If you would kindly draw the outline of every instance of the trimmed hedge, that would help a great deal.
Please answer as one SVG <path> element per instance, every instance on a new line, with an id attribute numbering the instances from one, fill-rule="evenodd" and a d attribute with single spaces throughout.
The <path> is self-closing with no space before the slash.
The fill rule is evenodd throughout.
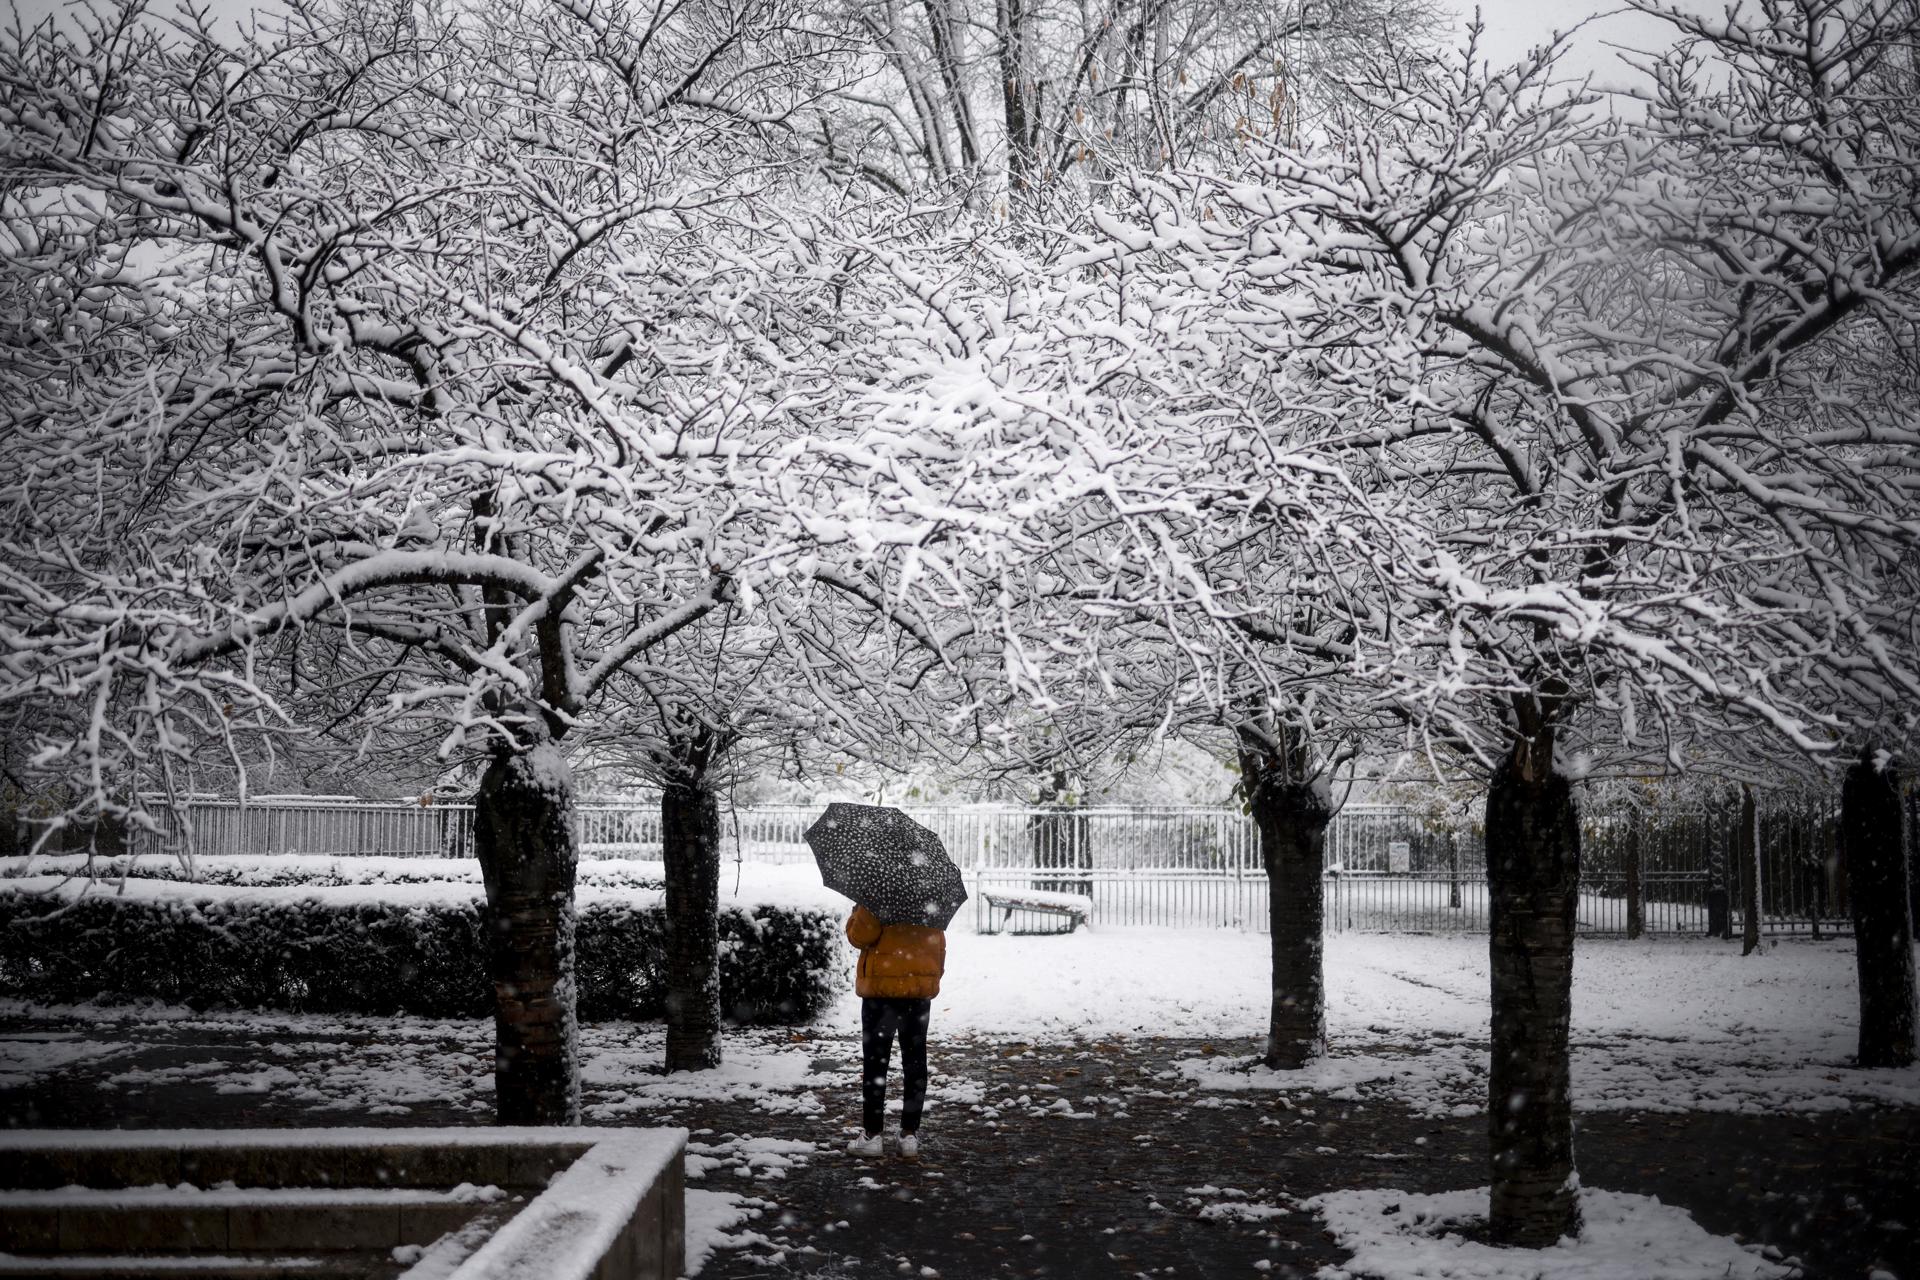
<path id="1" fill-rule="evenodd" d="M 493 1005 L 485 970 L 481 906 L 476 902 L 331 904 L 311 899 L 264 897 L 218 900 L 87 897 L 74 902 L 0 891 L 0 993 L 42 1002 L 75 1003 L 98 999 L 152 998 L 196 1008 L 231 1007 L 320 1013 L 393 1014 L 462 1018 L 491 1016 Z M 719 917 L 721 997 L 725 1013 L 736 1022 L 783 1024 L 809 1021 L 832 1000 L 842 966 L 838 920 L 823 911 L 764 906 L 724 909 Z M 664 912 L 660 906 L 597 902 L 583 906 L 578 917 L 576 971 L 579 1013 L 584 1020 L 660 1018 L 664 1012 Z"/>
<path id="2" fill-rule="evenodd" d="M 478 897 L 483 882 L 478 863 L 472 858 L 458 858 L 343 855 L 205 855 L 194 860 L 192 884 L 250 889 L 305 889 L 381 885 L 459 885 Z M 0 892 L 8 880 L 25 877 L 183 882 L 183 866 L 170 857 L 87 857 L 79 855 L 42 855 L 33 857 L 0 858 Z M 584 860 L 578 870 L 578 889 L 660 891 L 664 882 L 649 864 L 607 859 Z"/>

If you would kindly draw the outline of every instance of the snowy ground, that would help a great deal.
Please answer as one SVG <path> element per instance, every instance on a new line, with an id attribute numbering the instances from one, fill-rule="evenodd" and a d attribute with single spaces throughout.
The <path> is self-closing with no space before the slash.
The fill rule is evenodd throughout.
<path id="1" fill-rule="evenodd" d="M 1322 1280 L 1345 1280 L 1349 1277 L 1420 1280 L 1601 1280 L 1732 1280 L 1786 1280 L 1798 1271 L 1703 1231 L 1684 1210 L 1661 1204 L 1656 1198 L 1601 1191 L 1584 1191 L 1581 1197 L 1583 1228 L 1579 1239 L 1566 1239 L 1554 1248 L 1521 1255 L 1468 1238 L 1474 1222 L 1487 1219 L 1488 1188 L 1477 1189 L 1422 1195 L 1384 1188 L 1334 1192 L 1301 1203 L 1325 1218 L 1329 1230 L 1354 1256 L 1344 1267 L 1322 1274 Z"/>
<path id="2" fill-rule="evenodd" d="M 1875 1102 L 1920 1106 L 1920 1070 L 1863 1073 L 1847 1066 L 1856 1039 L 1854 961 L 1850 943 L 1787 939 L 1742 959 L 1736 946 L 1710 941 L 1583 941 L 1577 950 L 1573 1031 L 1576 1104 L 1584 1109 L 1725 1110 L 1823 1109 Z M 1262 1035 L 1268 1002 L 1268 942 L 1264 937 L 1229 931 L 1142 930 L 1025 938 L 957 936 L 950 941 L 948 976 L 935 1014 L 939 1025 L 956 1031 L 1027 1038 L 1128 1035 L 1229 1038 Z M 1347 934 L 1327 939 L 1326 961 L 1332 1055 L 1316 1070 L 1278 1077 L 1214 1059 L 1194 1067 L 1196 1081 L 1216 1089 L 1295 1088 L 1389 1096 L 1422 1108 L 1478 1110 L 1482 1106 L 1488 1029 L 1487 946 L 1484 938 Z M 858 1003 L 848 996 L 829 1015 L 830 1025 L 851 1035 L 858 1027 Z"/>
<path id="3" fill-rule="evenodd" d="M 1920 1070 L 1862 1072 L 1848 1065 L 1855 1041 L 1854 961 L 1849 943 L 1787 939 L 1743 959 L 1734 945 L 1705 941 L 1581 942 L 1576 961 L 1573 1043 L 1576 1106 L 1589 1110 L 1815 1110 L 1877 1103 L 1920 1107 Z M 1267 1003 L 1267 940 L 1235 931 L 1093 930 L 1048 937 L 952 935 L 946 977 L 935 1011 L 935 1034 L 1038 1040 L 1132 1036 L 1234 1040 L 1261 1035 Z M 1483 1102 L 1488 980 L 1484 938 L 1339 935 L 1327 940 L 1331 1053 L 1315 1070 L 1275 1076 L 1235 1060 L 1209 1059 L 1191 1068 L 1196 1084 L 1221 1091 L 1289 1088 L 1391 1098 L 1439 1113 L 1477 1110 Z M 299 1087 L 344 1108 L 404 1113 L 410 1099 L 445 1096 L 457 1081 L 486 1082 L 464 1050 L 465 1026 L 396 1019 L 411 1032 L 361 1044 L 320 1081 L 287 1079 L 268 1062 L 224 1074 L 202 1067 L 213 1086 L 234 1092 Z M 590 1083 L 642 1080 L 653 1093 L 683 1087 L 732 1094 L 764 1089 L 779 1091 L 781 1108 L 807 1107 L 804 1049 L 733 1063 L 684 1086 L 646 1074 L 656 1057 L 650 1048 L 608 1043 L 596 1045 L 585 1068 Z M 69 1041 L 38 1044 L 0 1043 L 0 1083 L 17 1083 L 80 1058 L 116 1052 L 111 1042 Z M 859 1001 L 847 992 L 811 1030 L 816 1035 L 857 1037 Z M 317 1020 L 254 1013 L 225 1015 L 255 1026 L 306 1025 Z M 155 1018 L 201 1016 L 156 1009 Z M 0 1012 L 21 1012 L 19 1002 L 0 1002 Z"/>
<path id="4" fill-rule="evenodd" d="M 1844 943 L 1783 940 L 1744 960 L 1735 946 L 1704 941 L 1582 942 L 1575 967 L 1575 1104 L 1585 1112 L 1737 1112 L 1756 1116 L 1885 1105 L 1920 1108 L 1920 1071 L 1860 1072 L 1847 1065 L 1855 1040 L 1851 947 Z M 1280 1078 L 1242 1057 L 1196 1049 L 1131 1090 L 1007 1091 L 990 1074 L 936 1079 L 929 1124 L 945 1110 L 986 1126 L 1013 1120 L 1124 1125 L 1146 1097 L 1178 1098 L 1183 1108 L 1310 1104 L 1310 1095 L 1374 1104 L 1377 1100 L 1445 1120 L 1478 1112 L 1486 1065 L 1486 942 L 1480 938 L 1341 935 L 1328 939 L 1329 1025 L 1334 1050 L 1320 1067 Z M 492 1102 L 487 1026 L 412 1019 L 331 1018 L 147 1008 L 129 1022 L 126 1011 L 30 1010 L 1 1004 L 0 1015 L 78 1013 L 95 1025 L 0 1035 L 0 1087 L 31 1085 L 83 1067 L 99 1075 L 97 1088 L 131 1099 L 160 1090 L 197 1090 L 215 1099 L 297 1105 L 323 1123 L 327 1114 L 484 1120 Z M 1021 1045 L 1125 1041 L 1149 1037 L 1244 1046 L 1258 1039 L 1266 1007 L 1267 940 L 1231 931 L 1088 930 L 1067 936 L 950 938 L 948 979 L 936 1005 L 934 1037 Z M 805 1033 L 751 1032 L 729 1038 L 725 1066 L 713 1072 L 662 1077 L 660 1029 L 619 1024 L 586 1028 L 583 1078 L 590 1121 L 644 1124 L 678 1108 L 724 1103 L 790 1135 L 735 1130 L 695 1135 L 690 1167 L 693 1265 L 719 1247 L 763 1246 L 787 1175 L 823 1158 L 841 1158 L 839 1113 L 857 1046 L 858 1002 L 847 994 Z M 1505 1273 L 1460 1241 L 1442 1248 L 1431 1237 L 1465 1203 L 1415 1197 L 1320 1196 L 1312 1205 L 1223 1201 L 1203 1207 L 1217 1217 L 1317 1212 L 1357 1256 L 1352 1274 L 1398 1275 L 1402 1256 L 1441 1259 L 1433 1275 L 1497 1276 Z M 1666 1268 L 1620 1275 L 1784 1274 L 1755 1256 L 1693 1228 L 1683 1211 L 1593 1191 L 1590 1212 Z M 129 1030 L 229 1028 L 235 1048 L 216 1058 L 158 1062 Z M 1569 1254 L 1550 1274 L 1616 1275 Z"/>

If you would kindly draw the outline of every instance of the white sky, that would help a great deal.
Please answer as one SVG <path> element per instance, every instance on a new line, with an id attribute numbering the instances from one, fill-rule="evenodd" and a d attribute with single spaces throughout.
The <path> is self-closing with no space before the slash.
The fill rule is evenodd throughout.
<path id="1" fill-rule="evenodd" d="M 1563 64 L 1571 76 L 1593 75 L 1600 86 L 1626 82 L 1631 75 L 1610 45 L 1624 44 L 1648 49 L 1665 43 L 1667 28 L 1658 21 L 1637 13 L 1622 12 L 1617 0 L 1477 0 L 1487 26 L 1483 52 L 1495 63 L 1512 62 L 1558 29 L 1567 29 L 1593 19 L 1581 32 Z M 15 9 L 29 24 L 52 12 L 71 7 L 71 0 L 0 0 Z M 255 0 L 204 0 L 215 14 L 240 19 L 252 10 Z M 1474 10 L 1476 0 L 1442 0 L 1460 13 L 1462 30 Z M 172 0 L 156 0 L 154 12 L 169 11 Z"/>
<path id="2" fill-rule="evenodd" d="M 1495 64 L 1514 62 L 1532 47 L 1546 42 L 1554 32 L 1581 27 L 1560 66 L 1569 77 L 1593 76 L 1596 87 L 1617 87 L 1637 79 L 1631 68 L 1621 61 L 1620 50 L 1656 50 L 1671 42 L 1673 29 L 1663 22 L 1619 4 L 1586 0 L 1477 0 L 1486 28 L 1482 52 Z M 1475 10 L 1475 0 L 1445 0 L 1461 14 L 1462 30 Z M 1688 2 L 1684 7 L 1715 12 L 1719 6 Z"/>

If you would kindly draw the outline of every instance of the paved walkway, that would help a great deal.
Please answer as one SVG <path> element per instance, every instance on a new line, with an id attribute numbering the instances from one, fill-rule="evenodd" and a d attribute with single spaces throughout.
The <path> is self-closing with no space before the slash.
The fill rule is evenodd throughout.
<path id="1" fill-rule="evenodd" d="M 691 1186 L 745 1194 L 762 1202 L 754 1244 L 714 1255 L 704 1277 L 936 1275 L 952 1280 L 1009 1276 L 1306 1276 L 1343 1258 L 1299 1199 L 1348 1186 L 1433 1191 L 1484 1184 L 1483 1118 L 1427 1118 L 1391 1102 L 1195 1092 L 1173 1065 L 1197 1053 L 1251 1054 L 1254 1044 L 1141 1039 L 1075 1044 L 945 1043 L 934 1046 L 935 1097 L 921 1160 L 858 1161 L 844 1153 L 844 1119 L 857 1113 L 854 1043 L 797 1036 L 816 1068 L 845 1083 L 782 1093 L 743 1091 L 728 1100 L 657 1100 L 627 1081 L 587 1085 L 588 1106 L 617 1109 L 620 1123 L 687 1124 L 709 1170 Z M 1804 1261 L 1809 1277 L 1857 1280 L 1877 1267 L 1906 1280 L 1920 1277 L 1920 1111 L 1858 1109 L 1794 1115 L 1600 1113 L 1580 1117 L 1580 1169 L 1586 1185 L 1658 1196 L 1688 1209 L 1707 1230 L 1771 1244 Z M 245 1026 L 120 1022 L 104 1026 L 14 1018 L 0 1023 L 0 1038 L 37 1042 L 49 1058 L 74 1045 L 58 1070 L 0 1078 L 0 1120 L 9 1125 L 106 1127 L 484 1123 L 486 1093 L 482 1048 L 463 1025 L 423 1048 L 461 1082 L 388 1114 L 380 1101 L 309 1083 L 392 1048 L 374 1034 L 320 1038 Z M 272 1062 L 235 1077 L 232 1066 Z"/>

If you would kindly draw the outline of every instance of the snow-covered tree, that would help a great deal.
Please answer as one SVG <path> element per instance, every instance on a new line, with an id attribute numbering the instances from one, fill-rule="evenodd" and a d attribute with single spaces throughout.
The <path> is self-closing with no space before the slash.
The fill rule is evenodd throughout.
<path id="1" fill-rule="evenodd" d="M 1042 603 L 1055 628 L 1075 638 L 1073 654 L 1082 673 L 1071 715 L 1105 725 L 1131 745 L 1177 737 L 1228 751 L 1238 763 L 1240 797 L 1255 822 L 1269 886 L 1270 998 L 1265 1062 L 1275 1068 L 1301 1068 L 1326 1050 L 1323 928 L 1325 837 L 1345 788 L 1339 777 L 1395 726 L 1371 686 L 1348 671 L 1353 635 L 1369 620 L 1348 614 L 1368 600 L 1342 585 L 1367 563 L 1366 505 L 1337 472 L 1306 456 L 1267 457 L 1256 467 L 1244 454 L 1272 448 L 1275 438 L 1228 405 L 1187 413 L 1158 393 L 1151 360 L 1136 354 L 1103 367 L 1107 390 L 1147 432 L 1127 435 L 1130 455 L 1105 462 L 1103 488 L 1069 515 L 1042 567 L 1051 580 L 1071 586 Z M 1143 348 L 1155 343 L 1149 326 L 1133 335 Z"/>
<path id="2" fill-rule="evenodd" d="M 236 39 L 148 18 L 136 4 L 102 10 L 77 39 L 45 25 L 0 49 L 6 120 L 4 220 L 19 325 L 5 381 L 10 449 L 0 607 L 8 652 L 0 698 L 34 724 L 36 775 L 74 785 L 67 821 L 157 824 L 153 796 L 197 753 L 286 723 L 286 686 L 317 679 L 338 685 L 359 726 L 431 726 L 446 752 L 481 759 L 478 841 L 493 928 L 500 1116 L 510 1122 L 571 1120 L 578 1108 L 570 967 L 575 853 L 565 739 L 597 715 L 615 679 L 709 614 L 754 607 L 759 589 L 842 552 L 849 571 L 904 528 L 874 530 L 806 486 L 802 415 L 832 334 L 836 267 L 808 247 L 804 216 L 781 217 L 792 155 L 767 142 L 837 66 L 838 44 L 796 11 L 771 3 L 626 9 L 537 2 L 399 10 L 319 0 Z M 68 723 L 52 709 L 79 702 L 87 712 Z"/>
<path id="3" fill-rule="evenodd" d="M 1905 818 L 1897 775 L 1920 733 L 1920 627 L 1907 604 L 1920 592 L 1920 522 L 1912 497 L 1920 482 L 1920 438 L 1914 434 L 1920 354 L 1920 106 L 1920 13 L 1899 0 L 1768 2 L 1756 13 L 1704 18 L 1649 5 L 1682 33 L 1682 43 L 1659 63 L 1647 103 L 1649 127 L 1672 143 L 1692 182 L 1684 200 L 1647 200 L 1637 230 L 1677 258 L 1713 300 L 1710 357 L 1683 374 L 1694 395 L 1685 459 L 1701 474 L 1701 489 L 1728 495 L 1712 512 L 1769 555 L 1738 603 L 1772 623 L 1756 655 L 1778 688 L 1792 691 L 1838 749 L 1830 766 L 1841 771 L 1842 842 L 1852 884 L 1861 1009 L 1859 1059 L 1863 1066 L 1907 1066 L 1920 1050 Z"/>
<path id="4" fill-rule="evenodd" d="M 942 262 L 937 248 L 909 261 L 942 323 L 894 344 L 899 354 L 875 382 L 876 416 L 912 416 L 922 435 L 974 453 L 949 490 L 988 521 L 1014 522 L 993 566 L 971 565 L 967 588 L 978 630 L 998 635 L 1004 651 L 1000 684 L 1032 708 L 1000 728 L 1005 766 L 1045 774 L 1184 738 L 1239 760 L 1242 792 L 1259 825 L 1272 888 L 1273 975 L 1268 1061 L 1297 1068 L 1325 1048 L 1321 928 L 1324 834 L 1334 814 L 1331 775 L 1386 723 L 1377 700 L 1348 681 L 1355 607 L 1375 607 L 1341 584 L 1368 563 L 1369 502 L 1335 466 L 1279 446 L 1261 421 L 1189 374 L 1196 354 L 1121 278 L 1072 268 L 1058 273 L 1010 251 Z"/>
<path id="5" fill-rule="evenodd" d="M 1433 26 L 1432 8 L 1418 0 L 1339 0 L 1335 3 L 1238 5 L 1214 0 L 1111 0 L 1096 6 L 1049 3 L 1045 0 L 926 0 L 918 5 L 889 0 L 838 8 L 862 35 L 862 75 L 820 110 L 818 142 L 842 169 L 880 177 L 903 191 L 927 183 L 964 192 L 1009 192 L 1015 206 L 1034 206 L 1036 192 L 1106 183 L 1127 166 L 1166 167 L 1230 153 L 1247 140 L 1288 132 L 1326 106 L 1345 74 L 1389 41 L 1416 39 Z"/>
<path id="6" fill-rule="evenodd" d="M 734 772 L 754 765 L 824 772 L 853 759 L 902 769 L 914 762 L 958 758 L 978 735 L 967 717 L 969 648 L 910 600 L 887 600 L 877 570 L 815 565 L 811 576 L 763 583 L 751 610 L 729 603 L 676 634 L 615 677 L 606 714 L 586 735 L 596 758 L 659 790 L 668 924 L 666 1069 L 696 1070 L 719 1064 L 721 1051 L 717 918 L 723 799 Z"/>
<path id="7" fill-rule="evenodd" d="M 1892 5 L 1772 5 L 1752 19 L 1682 25 L 1733 68 L 1729 78 L 1698 77 L 1684 51 L 1666 60 L 1644 119 L 1607 120 L 1582 95 L 1550 92 L 1551 50 L 1510 71 L 1411 57 L 1381 63 L 1328 131 L 1232 175 L 1139 183 L 1140 201 L 1080 262 L 1133 273 L 1132 296 L 1196 354 L 1189 368 L 1279 434 L 1276 454 L 1308 452 L 1338 463 L 1375 503 L 1375 572 L 1344 584 L 1372 601 L 1356 609 L 1350 673 L 1372 681 L 1437 747 L 1485 771 L 1493 931 L 1493 1232 L 1504 1241 L 1544 1245 L 1577 1228 L 1566 1045 L 1579 846 L 1572 779 L 1596 752 L 1658 747 L 1678 761 L 1700 736 L 1756 723 L 1787 749 L 1822 753 L 1866 726 L 1909 735 L 1893 707 L 1913 686 L 1913 639 L 1882 591 L 1912 566 L 1911 452 L 1819 353 L 1855 325 L 1899 346 L 1909 322 L 1903 294 L 1915 266 L 1914 117 L 1873 88 L 1890 49 L 1912 47 L 1911 14 Z M 1845 406 L 1811 429 L 1791 408 L 1828 397 Z"/>

